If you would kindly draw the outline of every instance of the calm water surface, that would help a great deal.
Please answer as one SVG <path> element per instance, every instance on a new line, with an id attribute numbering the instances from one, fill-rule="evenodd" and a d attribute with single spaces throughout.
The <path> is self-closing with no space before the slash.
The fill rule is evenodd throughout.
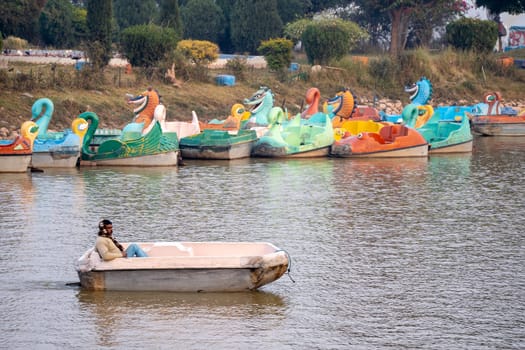
<path id="1" fill-rule="evenodd" d="M 424 159 L 370 160 L 321 159 L 303 160 L 248 160 L 225 162 L 189 161 L 178 169 L 153 169 L 87 168 L 18 175 L 0 173 L 0 316 L 0 349 L 61 349 L 65 348 L 120 349 L 141 348 L 152 349 L 525 349 L 525 295 L 524 212 L 525 138 L 476 138 L 472 155 L 434 156 Z M 71 284 L 78 281 L 73 262 L 94 243 L 99 219 L 112 218 L 117 238 L 124 241 L 268 241 L 287 251 L 292 258 L 291 274 L 253 293 L 211 293 L 207 294 L 86 292 Z"/>

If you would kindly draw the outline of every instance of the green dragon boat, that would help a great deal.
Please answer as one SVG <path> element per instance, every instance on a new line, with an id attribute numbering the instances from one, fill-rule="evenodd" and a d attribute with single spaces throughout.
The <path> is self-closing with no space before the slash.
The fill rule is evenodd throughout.
<path id="1" fill-rule="evenodd" d="M 88 130 L 83 141 L 81 160 L 81 165 L 134 166 L 148 167 L 159 166 L 176 166 L 180 157 L 180 152 L 176 134 L 163 134 L 161 126 L 159 122 L 154 120 L 152 126 L 148 126 L 147 131 L 143 135 L 143 123 L 130 123 L 123 129 L 121 135 L 117 138 L 104 141 L 100 144 L 95 152 L 90 147 L 91 142 L 98 127 L 99 121 L 98 116 L 92 112 L 84 112 L 79 117 L 85 119 L 89 124 Z"/>

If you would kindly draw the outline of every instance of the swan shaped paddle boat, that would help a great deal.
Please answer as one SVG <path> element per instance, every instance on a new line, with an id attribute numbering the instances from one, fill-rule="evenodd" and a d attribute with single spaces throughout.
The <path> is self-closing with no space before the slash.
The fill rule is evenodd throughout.
<path id="1" fill-rule="evenodd" d="M 40 98 L 32 105 L 32 119 L 38 126 L 39 130 L 38 135 L 34 142 L 31 166 L 35 168 L 68 168 L 75 167 L 79 160 L 82 141 L 88 127 L 87 123 L 84 119 L 78 118 L 73 120 L 71 129 L 67 129 L 61 132 L 48 132 L 48 127 L 54 111 L 54 104 L 49 98 Z"/>
<path id="2" fill-rule="evenodd" d="M 7 172 L 26 172 L 30 164 L 33 152 L 33 145 L 38 133 L 38 125 L 32 121 L 26 121 L 21 125 L 20 135 L 11 140 L 0 140 L 0 173 Z"/>
<path id="3" fill-rule="evenodd" d="M 101 143 L 96 152 L 90 149 L 91 141 L 95 131 L 98 127 L 99 121 L 98 116 L 92 112 L 84 112 L 79 117 L 85 119 L 90 124 L 84 139 L 81 158 L 84 164 L 89 165 L 132 166 L 174 166 L 178 164 L 179 154 L 179 146 L 176 136 L 170 135 L 164 135 L 159 121 L 153 120 L 150 126 L 144 128 L 143 123 L 130 123 L 123 130 L 119 138 L 107 140 Z"/>
<path id="4" fill-rule="evenodd" d="M 334 141 L 334 133 L 330 117 L 327 114 L 321 113 L 314 114 L 310 119 L 304 120 L 299 113 L 291 120 L 286 122 L 286 114 L 281 107 L 273 107 L 269 115 L 270 126 L 268 132 L 256 141 L 251 156 L 260 157 L 285 158 L 321 157 L 328 155 L 330 147 Z"/>
<path id="5" fill-rule="evenodd" d="M 465 153 L 472 152 L 473 142 L 473 138 L 468 117 L 466 115 L 466 111 L 471 110 L 471 107 L 450 106 L 444 107 L 439 107 L 435 110 L 429 105 L 417 106 L 419 105 L 409 104 L 403 110 L 402 114 L 407 126 L 415 126 L 416 130 L 425 138 L 429 145 L 429 154 L 446 153 Z"/>
<path id="6" fill-rule="evenodd" d="M 473 131 L 484 136 L 525 136 L 525 110 L 518 112 L 509 107 L 502 107 L 503 100 L 499 92 L 489 92 L 484 95 L 483 99 L 484 103 L 479 104 L 474 107 L 472 113 L 468 114 Z"/>

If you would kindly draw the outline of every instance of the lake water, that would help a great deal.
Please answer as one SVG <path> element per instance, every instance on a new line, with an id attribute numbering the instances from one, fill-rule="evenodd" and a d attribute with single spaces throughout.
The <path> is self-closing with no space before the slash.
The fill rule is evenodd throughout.
<path id="1" fill-rule="evenodd" d="M 0 316 L 0 349 L 137 349 L 525 349 L 525 199 L 525 138 L 476 138 L 472 154 L 411 159 L 377 160 L 324 159 L 294 160 L 187 161 L 180 168 L 86 168 L 23 174 L 0 174 Z M 74 262 L 95 241 L 99 219 L 112 219 L 116 237 L 123 241 L 268 241 L 287 251 L 292 258 L 291 273 L 255 293 L 159 293 L 87 292 L 79 289 Z"/>

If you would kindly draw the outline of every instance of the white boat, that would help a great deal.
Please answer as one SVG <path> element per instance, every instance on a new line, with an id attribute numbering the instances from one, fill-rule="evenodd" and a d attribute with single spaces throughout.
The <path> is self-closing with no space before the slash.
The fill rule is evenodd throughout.
<path id="1" fill-rule="evenodd" d="M 137 243 L 149 256 L 145 258 L 119 258 L 109 261 L 103 261 L 94 247 L 87 251 L 78 259 L 76 269 L 78 273 L 81 287 L 88 290 L 147 291 L 198 292 L 233 292 L 254 290 L 278 279 L 289 270 L 290 259 L 287 253 L 270 243 L 260 242 L 150 242 L 146 243 Z M 129 244 L 123 243 L 124 249 Z"/>

